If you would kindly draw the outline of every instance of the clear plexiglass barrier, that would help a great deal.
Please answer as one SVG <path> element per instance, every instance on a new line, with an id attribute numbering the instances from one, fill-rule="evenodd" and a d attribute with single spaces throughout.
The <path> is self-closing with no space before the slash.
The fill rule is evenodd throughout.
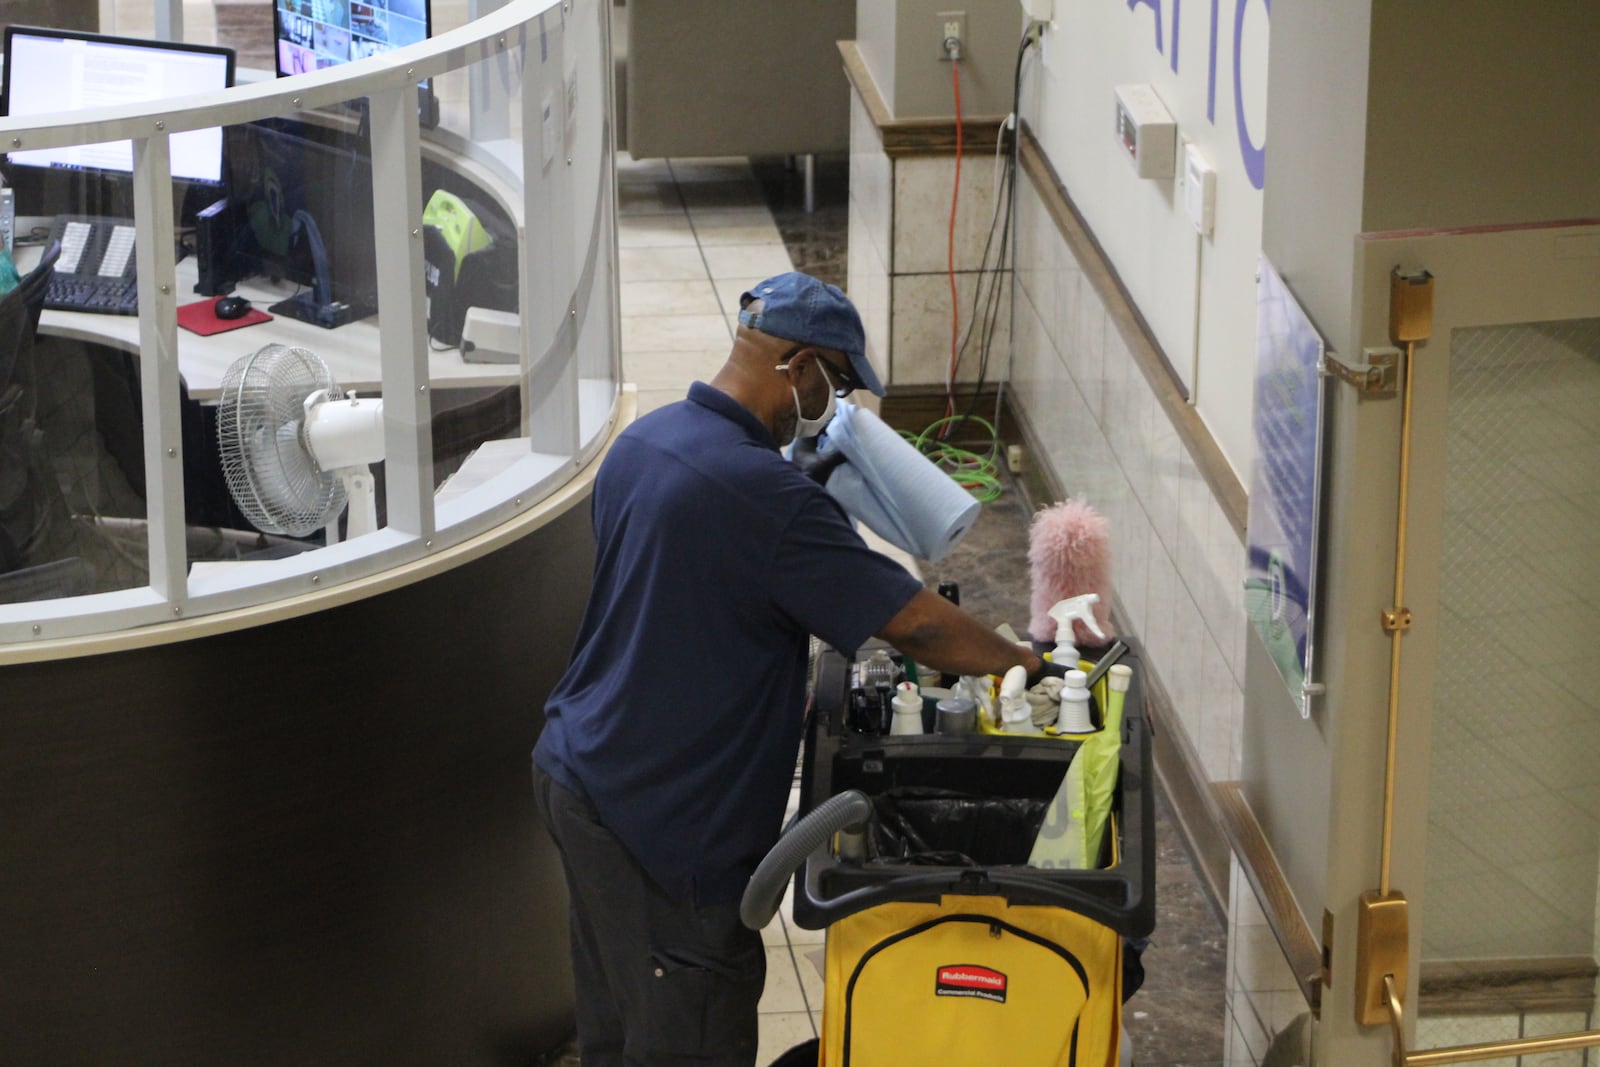
<path id="1" fill-rule="evenodd" d="M 0 303 L 0 653 L 25 658 L 47 643 L 278 604 L 426 564 L 522 519 L 574 480 L 602 449 L 621 411 L 607 0 L 519 0 L 424 42 L 342 66 L 180 98 L 0 119 L 5 178 L 16 199 L 15 285 Z M 117 100 L 115 70 L 90 65 L 106 100 Z"/>

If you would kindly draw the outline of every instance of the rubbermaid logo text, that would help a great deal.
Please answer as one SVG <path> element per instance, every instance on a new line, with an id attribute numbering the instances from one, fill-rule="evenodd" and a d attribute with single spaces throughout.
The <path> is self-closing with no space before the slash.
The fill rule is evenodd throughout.
<path id="1" fill-rule="evenodd" d="M 1006 974 L 985 967 L 974 965 L 949 965 L 938 968 L 936 983 L 936 996 L 975 997 L 1001 1003 L 1006 1001 L 1008 981 Z"/>

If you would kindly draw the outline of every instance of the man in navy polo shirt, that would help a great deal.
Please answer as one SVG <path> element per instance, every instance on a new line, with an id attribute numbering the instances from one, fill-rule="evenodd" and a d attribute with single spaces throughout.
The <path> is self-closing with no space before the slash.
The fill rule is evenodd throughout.
<path id="1" fill-rule="evenodd" d="M 860 387 L 884 395 L 867 357 L 861 320 L 842 291 L 803 274 L 789 272 L 743 293 L 737 335 L 727 361 L 708 384 L 695 382 L 686 399 L 643 416 L 619 436 L 597 475 L 592 505 L 597 551 L 592 590 L 570 666 L 547 702 L 545 727 L 533 755 L 540 811 L 563 856 L 569 888 L 579 1044 L 585 1067 L 753 1064 L 766 957 L 760 936 L 739 924 L 738 901 L 751 874 L 779 834 L 800 742 L 810 634 L 846 651 L 877 635 L 914 660 L 957 675 L 1001 674 L 1019 662 L 1033 675 L 1046 669 L 1042 661 L 923 587 L 920 580 L 864 543 L 836 501 L 778 449 L 798 437 L 815 437 L 832 416 L 836 398 Z"/>

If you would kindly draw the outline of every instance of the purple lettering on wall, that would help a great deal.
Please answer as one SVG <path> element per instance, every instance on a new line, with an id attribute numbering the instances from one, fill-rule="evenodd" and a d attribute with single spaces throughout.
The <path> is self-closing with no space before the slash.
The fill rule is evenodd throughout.
<path id="1" fill-rule="evenodd" d="M 1210 37 L 1207 94 L 1207 119 L 1214 126 L 1215 121 L 1216 72 L 1219 24 L 1219 0 L 1210 0 Z"/>
<path id="2" fill-rule="evenodd" d="M 1245 12 L 1250 0 L 1236 0 L 1233 46 L 1233 81 L 1236 127 L 1241 156 L 1248 177 L 1253 187 L 1258 190 L 1264 188 L 1265 147 L 1256 145 L 1251 139 L 1246 120 L 1242 95 L 1242 34 Z M 1262 0 L 1265 9 L 1270 18 L 1270 0 Z"/>
<path id="3" fill-rule="evenodd" d="M 1154 14 L 1154 23 L 1156 47 L 1159 54 L 1164 52 L 1162 23 L 1161 0 L 1127 0 L 1128 9 L 1131 11 L 1140 6 L 1145 6 L 1151 8 Z"/>
<path id="4" fill-rule="evenodd" d="M 1172 22 L 1172 35 L 1173 46 L 1170 53 L 1170 64 L 1172 72 L 1177 73 L 1179 69 L 1180 25 L 1182 0 L 1172 0 L 1173 17 Z"/>

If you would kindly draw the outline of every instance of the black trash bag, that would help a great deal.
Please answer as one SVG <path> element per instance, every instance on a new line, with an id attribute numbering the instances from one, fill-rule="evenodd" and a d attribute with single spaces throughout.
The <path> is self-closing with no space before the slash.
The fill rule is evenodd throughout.
<path id="1" fill-rule="evenodd" d="M 1026 863 L 1050 800 L 1046 799 L 978 796 L 952 790 L 923 787 L 899 787 L 874 797 L 875 816 L 869 829 L 872 856 L 876 862 L 969 867 Z"/>

